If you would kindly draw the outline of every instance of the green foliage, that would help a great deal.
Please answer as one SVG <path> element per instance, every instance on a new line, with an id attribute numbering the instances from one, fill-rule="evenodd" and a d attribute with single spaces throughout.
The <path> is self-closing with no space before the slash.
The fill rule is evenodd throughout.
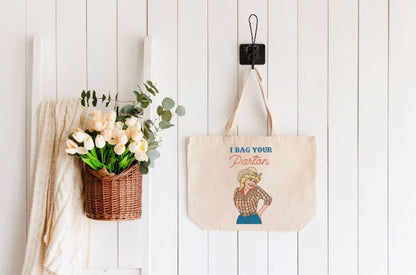
<path id="1" fill-rule="evenodd" d="M 147 152 L 147 153 L 149 160 L 153 162 L 156 159 L 160 157 L 160 153 L 156 150 L 154 149 L 152 149 Z"/>
<path id="2" fill-rule="evenodd" d="M 163 121 L 170 122 L 171 118 L 172 118 L 172 114 L 171 111 L 167 110 L 164 110 L 162 113 L 161 117 Z"/>
<path id="3" fill-rule="evenodd" d="M 104 95 L 100 96 L 102 97 L 97 97 L 97 94 L 95 90 L 92 91 L 88 90 L 87 91 L 83 90 L 81 94 L 80 101 L 81 105 L 85 107 L 90 107 L 90 102 L 92 106 L 95 107 L 97 106 L 98 100 L 101 100 L 101 103 L 105 104 L 106 107 L 108 107 L 112 100 L 111 101 L 111 96 L 109 93 L 108 96 Z M 118 96 L 118 92 L 116 95 L 116 99 Z"/>
<path id="4" fill-rule="evenodd" d="M 117 92 L 113 97 L 110 93 L 99 96 L 95 90 L 83 90 L 81 94 L 80 101 L 81 105 L 87 107 L 91 106 L 96 107 L 99 103 L 108 108 L 112 103 L 112 108 L 117 112 L 117 121 L 124 122 L 132 116 L 142 119 L 144 112 L 153 102 L 153 98 L 159 94 L 159 91 L 154 83 L 150 81 L 146 81 L 143 85 L 143 89 L 138 85 L 138 89 L 132 92 L 134 96 L 135 100 L 119 100 Z M 157 117 L 154 119 L 147 119 L 142 122 L 142 129 L 143 135 L 148 143 L 148 149 L 147 154 L 149 161 L 139 163 L 141 172 L 144 174 L 148 173 L 150 167 L 154 167 L 154 161 L 161 156 L 157 149 L 161 144 L 160 132 L 174 126 L 173 121 L 174 115 L 181 116 L 185 116 L 185 109 L 182 105 L 178 105 L 174 110 L 176 104 L 174 100 L 166 96 L 162 101 L 161 105 L 157 106 L 156 111 Z M 134 154 L 127 150 L 120 157 L 114 153 L 114 146 L 107 144 L 103 149 L 95 149 L 99 152 L 91 152 L 85 155 L 81 155 L 82 160 L 95 170 L 105 167 L 109 172 L 118 173 L 129 167 L 135 160 Z"/>
<path id="5" fill-rule="evenodd" d="M 162 115 L 163 111 L 163 107 L 162 106 L 158 106 L 157 109 L 157 113 L 160 117 Z"/>
<path id="6" fill-rule="evenodd" d="M 168 110 L 172 109 L 175 105 L 175 103 L 173 99 L 166 97 L 165 97 L 162 102 L 162 104 L 163 108 Z"/>
<path id="7" fill-rule="evenodd" d="M 184 116 L 186 112 L 184 106 L 180 105 L 178 105 L 175 111 L 175 113 L 179 116 Z"/>

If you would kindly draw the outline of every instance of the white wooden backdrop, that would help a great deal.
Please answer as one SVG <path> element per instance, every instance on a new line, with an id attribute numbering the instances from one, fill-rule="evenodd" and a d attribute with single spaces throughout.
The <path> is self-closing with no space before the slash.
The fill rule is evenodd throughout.
<path id="1" fill-rule="evenodd" d="M 1 185 L 0 274 L 18 275 L 23 261 L 30 190 L 26 183 L 26 158 L 30 155 L 26 143 L 26 105 L 31 103 L 32 45 L 34 36 L 41 35 L 44 40 L 42 99 L 78 97 L 81 90 L 118 91 L 126 97 L 142 79 L 143 40 L 147 32 L 153 39 L 152 80 L 157 82 L 163 95 L 172 97 L 187 107 L 187 116 L 165 135 L 162 156 L 152 174 L 150 204 L 151 217 L 144 221 L 93 223 L 91 270 L 97 274 L 138 274 L 141 267 L 144 274 L 214 275 L 412 275 L 416 274 L 416 78 L 416 0 L 235 0 L 231 1 L 215 0 L 0 0 L 0 85 L 2 97 L 0 143 Z M 318 208 L 315 219 L 301 232 L 232 232 L 202 231 L 186 216 L 186 196 L 185 137 L 192 135 L 219 135 L 237 97 L 237 87 L 245 68 L 238 65 L 238 44 L 250 42 L 247 20 L 249 13 L 256 13 L 260 20 L 257 40 L 267 45 L 267 64 L 260 67 L 271 104 L 277 116 L 280 135 L 316 135 L 318 142 L 317 199 Z M 266 119 L 256 94 L 252 92 L 240 125 L 240 134 L 266 134 Z M 143 224 L 150 227 L 150 249 L 146 249 Z"/>

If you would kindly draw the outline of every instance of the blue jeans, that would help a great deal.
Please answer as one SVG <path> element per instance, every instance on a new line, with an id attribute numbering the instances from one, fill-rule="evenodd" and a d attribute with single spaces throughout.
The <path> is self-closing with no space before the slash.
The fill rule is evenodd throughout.
<path id="1" fill-rule="evenodd" d="M 245 216 L 239 215 L 237 219 L 237 224 L 262 224 L 260 217 L 259 218 L 258 214 L 251 214 L 253 215 Z"/>

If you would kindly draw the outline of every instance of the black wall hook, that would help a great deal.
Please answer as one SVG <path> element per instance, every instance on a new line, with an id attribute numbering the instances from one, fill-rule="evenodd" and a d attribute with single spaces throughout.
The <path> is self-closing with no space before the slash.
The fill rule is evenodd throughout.
<path id="1" fill-rule="evenodd" d="M 256 44 L 257 33 L 258 27 L 258 18 L 256 14 L 251 14 L 248 19 L 251 36 L 251 44 L 240 44 L 240 65 L 251 65 L 253 70 L 255 65 L 265 65 L 265 44 Z M 255 29 L 253 34 L 253 29 L 251 20 L 254 16 L 255 22 Z"/>

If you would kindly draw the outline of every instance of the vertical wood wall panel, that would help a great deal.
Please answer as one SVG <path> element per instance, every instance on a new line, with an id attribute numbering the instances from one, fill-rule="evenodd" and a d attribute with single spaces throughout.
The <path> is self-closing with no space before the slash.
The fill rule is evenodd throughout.
<path id="1" fill-rule="evenodd" d="M 21 270 L 21 264 L 24 259 L 26 234 L 26 193 L 25 162 L 26 158 L 25 149 L 26 138 L 25 133 L 26 129 L 25 78 L 25 1 L 14 1 L 10 4 L 0 0 L 0 41 L 1 45 L 0 54 L 0 82 L 2 86 L 2 95 L 4 104 L 2 110 L 3 115 L 7 114 L 13 119 L 3 118 L 3 128 L 0 132 L 0 148 L 2 155 L 7 157 L 7 162 L 1 161 L 0 173 L 3 175 L 2 186 L 8 190 L 0 193 L 0 207 L 3 221 L 1 227 L 0 242 L 7 253 L 0 256 L 0 274 L 18 274 Z"/>
<path id="2" fill-rule="evenodd" d="M 34 0 L 32 1 L 26 1 L 26 10 L 25 19 L 26 23 L 25 27 L 26 31 L 26 82 L 27 100 L 30 101 L 33 99 L 28 97 L 32 95 L 32 59 L 33 43 L 34 37 L 42 39 L 43 47 L 43 60 L 41 60 L 42 71 L 40 73 L 39 81 L 42 85 L 40 94 L 34 95 L 40 100 L 47 100 L 56 99 L 56 50 L 55 21 L 56 17 L 55 10 L 55 0 Z M 33 187 L 32 183 L 27 183 L 27 203 L 27 219 L 29 220 L 30 209 L 31 209 Z M 32 114 L 36 114 L 36 110 L 32 110 Z M 37 125 L 31 125 L 31 127 L 37 127 Z M 33 121 L 37 121 L 36 117 Z"/>
<path id="3" fill-rule="evenodd" d="M 88 89 L 97 91 L 97 93 L 105 93 L 117 91 L 117 25 L 116 2 L 111 0 L 88 0 L 87 5 L 87 49 Z M 118 267 L 118 240 L 117 236 L 118 230 L 117 222 L 99 221 L 92 221 L 91 234 L 91 255 L 90 266 L 94 268 L 113 268 Z"/>
<path id="4" fill-rule="evenodd" d="M 177 174 L 178 157 L 177 146 L 178 144 L 177 133 L 178 126 L 165 131 L 163 135 L 163 145 L 159 150 L 162 157 L 158 159 L 154 169 L 152 169 L 152 176 L 151 211 L 152 215 L 150 227 L 152 231 L 150 241 L 151 245 L 150 264 L 150 270 L 151 274 L 161 274 L 166 275 L 173 274 L 177 274 L 178 266 L 178 193 L 178 181 Z M 152 0 L 148 2 L 148 24 L 149 35 L 153 38 L 152 73 L 152 77 L 158 85 L 162 97 L 167 96 L 177 100 L 178 87 L 177 54 L 177 1 Z"/>
<path id="5" fill-rule="evenodd" d="M 67 2 L 69 1 L 58 0 L 56 3 L 56 33 L 57 69 L 57 98 L 78 98 L 82 90 L 86 88 L 87 82 L 86 61 L 86 3 L 82 0 Z"/>
<path id="6" fill-rule="evenodd" d="M 390 0 L 390 34 L 389 38 L 390 44 L 389 107 L 389 191 L 389 211 L 390 215 L 389 226 L 389 253 L 390 257 L 389 274 L 411 275 L 416 273 L 416 267 L 414 263 L 416 252 L 416 217 L 414 213 L 416 206 L 416 187 L 415 183 L 416 173 L 416 147 L 415 143 L 416 137 L 416 87 L 415 82 L 416 60 L 416 15 L 416 2 L 407 0 Z"/>
<path id="7" fill-rule="evenodd" d="M 416 158 L 415 80 L 416 62 L 416 4 L 410 0 L 341 0 L 257 1 L 181 0 L 175 1 L 153 0 L 98 0 L 76 1 L 50 0 L 10 1 L 4 0 L 0 2 L 0 38 L 1 46 L 0 81 L 6 101 L 19 104 L 5 104 L 3 112 L 14 116 L 12 121 L 5 120 L 6 131 L 1 132 L 2 162 L 7 192 L 0 196 L 1 208 L 13 207 L 13 212 L 5 212 L 1 241 L 5 248 L 0 260 L 0 274 L 19 274 L 23 258 L 26 217 L 30 210 L 32 185 L 26 185 L 21 160 L 25 158 L 25 100 L 31 103 L 32 45 L 34 36 L 43 37 L 44 47 L 41 100 L 78 96 L 83 88 L 94 89 L 101 93 L 119 91 L 121 97 L 131 98 L 130 93 L 142 80 L 143 39 L 148 29 L 153 41 L 152 80 L 157 83 L 161 93 L 156 103 L 166 96 L 176 99 L 188 109 L 187 116 L 180 119 L 177 126 L 165 132 L 161 155 L 152 173 L 150 253 L 145 249 L 147 220 L 128 222 L 92 222 L 91 274 L 113 273 L 132 274 L 150 257 L 150 274 L 220 274 L 351 275 L 355 274 L 412 275 L 416 273 L 414 264 L 416 220 L 414 216 L 416 189 L 414 185 Z M 238 43 L 251 43 L 247 18 L 252 12 L 259 16 L 258 43 L 265 43 L 267 48 L 266 66 L 256 66 L 261 72 L 277 121 L 279 135 L 317 135 L 317 210 L 315 218 L 300 232 L 238 232 L 203 231 L 188 218 L 186 211 L 186 136 L 199 134 L 221 135 L 237 96 L 237 89 L 248 66 L 238 66 Z M 241 117 L 239 135 L 265 135 L 267 131 L 266 116 L 254 78 L 252 77 Z"/>
<path id="8" fill-rule="evenodd" d="M 132 91 L 137 89 L 137 85 L 143 82 L 143 65 L 144 41 L 146 34 L 147 9 L 145 0 L 117 0 L 117 28 L 118 84 L 118 91 L 120 94 L 120 98 L 127 99 L 135 99 Z M 143 200 L 142 217 L 140 220 L 119 222 L 118 238 L 119 260 L 118 265 L 123 268 L 138 268 L 146 265 L 144 252 L 147 234 L 148 218 L 146 215 L 148 206 L 144 202 L 147 200 Z M 149 184 L 147 175 L 143 177 L 143 185 Z"/>
<path id="9" fill-rule="evenodd" d="M 27 81 L 26 86 L 31 88 L 31 75 L 32 69 L 31 65 L 33 36 L 42 37 L 44 44 L 44 53 L 42 83 L 43 85 L 41 95 L 37 95 L 44 100 L 56 98 L 56 37 L 56 12 L 55 14 L 56 5 L 55 0 L 35 0 L 26 2 L 26 39 L 27 45 L 26 49 L 27 61 Z"/>
<path id="10" fill-rule="evenodd" d="M 237 1 L 210 0 L 208 4 L 208 89 L 209 93 L 208 98 L 208 121 L 209 125 L 208 129 L 209 135 L 223 135 L 226 122 L 231 114 L 237 95 L 237 75 L 238 53 L 237 49 L 238 45 L 237 38 Z M 237 275 L 237 233 L 234 231 L 209 231 L 209 274 L 218 275 L 222 274 Z"/>
<path id="11" fill-rule="evenodd" d="M 241 231 L 238 233 L 239 239 L 238 253 L 239 259 L 239 275 L 253 274 L 262 275 L 268 274 L 268 232 L 259 232 Z M 247 86 L 247 91 L 244 102 L 241 107 L 242 109 L 239 120 L 239 135 L 267 135 L 267 123 L 265 107 L 261 99 L 261 94 L 257 83 L 253 74 Z M 267 24 L 267 0 L 257 1 L 255 6 L 252 1 L 246 0 L 240 0 L 238 3 L 238 32 L 239 44 L 247 43 L 251 43 L 250 31 L 248 23 L 248 18 L 250 14 L 255 13 L 259 19 L 259 24 L 256 42 L 267 44 L 268 33 Z M 264 65 L 257 66 L 263 78 L 263 82 L 266 94 L 267 92 L 267 69 L 268 63 Z M 239 66 L 239 87 L 246 71 L 250 69 L 250 65 Z M 252 17 L 253 33 L 255 30 L 255 21 Z M 268 217 L 267 209 L 262 218 Z M 238 186 L 238 181 L 235 185 Z"/>
<path id="12" fill-rule="evenodd" d="M 359 13 L 359 275 L 366 275 L 375 274 L 388 275 L 387 265 L 388 261 L 387 202 L 387 134 L 388 116 L 387 111 L 388 43 L 388 1 L 360 0 Z"/>
<path id="13" fill-rule="evenodd" d="M 187 113 L 185 117 L 179 119 L 178 126 L 178 161 L 178 186 L 179 198 L 178 227 L 179 231 L 178 264 L 178 274 L 185 275 L 202 274 L 200 275 L 208 274 L 208 232 L 203 230 L 192 220 L 187 216 L 187 196 L 186 155 L 187 137 L 194 135 L 206 135 L 208 125 L 207 78 L 207 0 L 178 0 L 178 101 L 186 106 Z"/>
<path id="14" fill-rule="evenodd" d="M 287 0 L 280 0 L 278 1 L 269 1 L 268 14 L 268 45 L 267 49 L 269 101 L 273 112 L 275 115 L 275 121 L 279 135 L 297 135 L 297 113 L 298 97 L 297 93 L 298 85 L 298 75 L 297 68 L 298 60 L 297 56 L 298 52 L 298 35 L 297 12 L 298 10 L 297 1 Z M 297 232 L 269 232 L 269 274 L 274 274 L 297 275 Z"/>
<path id="15" fill-rule="evenodd" d="M 352 275 L 358 272 L 357 260 L 358 256 L 357 211 L 357 107 L 357 57 L 358 35 L 357 31 L 358 23 L 358 2 L 347 0 L 330 0 L 329 5 L 329 159 L 330 163 L 329 176 L 329 274 Z"/>
<path id="16" fill-rule="evenodd" d="M 328 274 L 328 218 L 327 191 L 328 185 L 327 168 L 327 122 L 327 91 L 328 49 L 327 45 L 328 31 L 328 9 L 326 0 L 316 0 L 312 1 L 302 0 L 299 4 L 299 54 L 299 74 L 298 79 L 299 83 L 298 122 L 298 129 L 299 135 L 311 135 L 316 136 L 317 149 L 316 178 L 316 213 L 313 219 L 299 234 L 299 274 L 303 275 Z"/>

